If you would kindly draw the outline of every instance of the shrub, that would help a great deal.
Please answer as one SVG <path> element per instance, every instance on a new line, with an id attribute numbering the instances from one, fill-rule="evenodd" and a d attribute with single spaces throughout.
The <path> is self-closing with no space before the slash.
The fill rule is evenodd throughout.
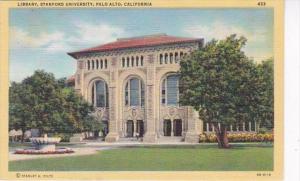
<path id="1" fill-rule="evenodd" d="M 263 133 L 265 134 L 259 133 L 228 133 L 228 138 L 229 142 L 272 142 L 274 141 L 274 137 L 273 133 Z M 215 133 L 204 133 L 200 135 L 199 142 L 213 143 L 218 141 L 217 140 Z"/>
<path id="2" fill-rule="evenodd" d="M 70 138 L 71 138 L 73 134 L 71 133 L 55 133 L 48 136 L 55 137 L 60 137 L 61 138 L 61 142 L 70 142 Z"/>

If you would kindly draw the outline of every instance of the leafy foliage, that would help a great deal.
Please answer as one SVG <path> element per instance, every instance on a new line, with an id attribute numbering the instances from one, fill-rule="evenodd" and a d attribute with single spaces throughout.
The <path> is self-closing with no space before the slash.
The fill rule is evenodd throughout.
<path id="1" fill-rule="evenodd" d="M 32 128 L 39 129 L 40 133 L 71 133 L 89 130 L 91 126 L 85 126 L 88 124 L 99 126 L 98 123 L 96 124 L 91 114 L 94 108 L 80 96 L 76 94 L 74 90 L 71 88 L 64 87 L 63 79 L 56 80 L 53 74 L 38 70 L 31 76 L 25 79 L 20 83 L 12 83 L 9 91 L 10 97 L 9 113 L 10 115 L 10 129 L 22 129 L 23 131 Z"/>
<path id="2" fill-rule="evenodd" d="M 218 41 L 214 40 L 209 42 L 203 47 L 187 56 L 184 61 L 180 62 L 181 67 L 180 69 L 182 93 L 180 99 L 181 104 L 193 106 L 198 111 L 201 119 L 213 125 L 215 128 L 220 147 L 228 147 L 226 135 L 226 128 L 231 124 L 237 124 L 246 120 L 264 121 L 267 119 L 272 122 L 273 108 L 273 77 L 271 76 L 273 73 L 272 61 L 271 60 L 258 65 L 246 57 L 242 49 L 246 42 L 246 38 L 242 37 L 236 39 L 236 35 L 232 35 L 223 40 Z"/>

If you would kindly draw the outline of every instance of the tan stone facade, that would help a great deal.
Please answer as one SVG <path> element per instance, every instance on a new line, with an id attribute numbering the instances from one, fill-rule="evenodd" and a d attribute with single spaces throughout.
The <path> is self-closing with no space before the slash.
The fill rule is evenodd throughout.
<path id="1" fill-rule="evenodd" d="M 180 106 L 177 104 L 170 105 L 162 102 L 168 100 L 163 100 L 162 96 L 166 96 L 162 87 L 163 81 L 170 75 L 175 75 L 179 68 L 179 62 L 182 57 L 199 48 L 203 43 L 202 39 L 194 41 L 162 44 L 151 46 L 144 46 L 97 52 L 81 53 L 73 57 L 77 59 L 77 70 L 75 76 L 75 90 L 81 94 L 85 99 L 94 104 L 96 108 L 97 114 L 104 122 L 108 124 L 108 134 L 104 139 L 109 142 L 117 141 L 120 138 L 135 136 L 140 136 L 144 142 L 155 142 L 159 139 L 165 137 L 178 137 L 187 142 L 198 142 L 199 135 L 203 130 L 202 121 L 198 118 L 198 114 L 191 107 L 185 106 Z M 143 93 L 144 99 L 139 101 L 140 104 L 132 106 L 127 102 L 131 99 L 132 102 L 138 102 L 132 98 L 128 99 L 128 81 L 133 79 L 138 80 L 140 86 L 143 92 L 137 94 L 140 100 Z M 100 80 L 107 84 L 106 90 L 108 93 L 106 100 L 110 104 L 104 105 L 95 105 L 96 100 L 95 95 L 95 81 Z M 130 90 L 133 92 L 139 92 L 135 90 Z"/>

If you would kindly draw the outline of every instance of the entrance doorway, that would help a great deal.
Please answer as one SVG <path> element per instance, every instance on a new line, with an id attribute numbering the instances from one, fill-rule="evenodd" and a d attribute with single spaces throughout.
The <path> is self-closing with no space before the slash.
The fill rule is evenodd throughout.
<path id="1" fill-rule="evenodd" d="M 126 124 L 127 130 L 126 129 L 127 137 L 133 137 L 134 129 L 134 125 L 133 120 L 128 120 Z"/>
<path id="2" fill-rule="evenodd" d="M 176 119 L 173 121 L 174 127 L 174 136 L 182 136 L 182 120 L 180 119 Z"/>
<path id="3" fill-rule="evenodd" d="M 144 124 L 143 120 L 137 120 L 137 132 L 139 136 L 139 137 L 143 137 L 144 133 Z"/>
<path id="4" fill-rule="evenodd" d="M 163 129 L 164 127 L 163 131 L 164 129 L 164 136 L 171 136 L 171 120 L 164 120 L 164 124 Z"/>
<path id="5" fill-rule="evenodd" d="M 102 120 L 102 124 L 103 126 L 101 131 L 102 133 L 103 138 L 106 137 L 107 133 L 108 135 L 109 129 L 109 124 L 107 120 Z"/>

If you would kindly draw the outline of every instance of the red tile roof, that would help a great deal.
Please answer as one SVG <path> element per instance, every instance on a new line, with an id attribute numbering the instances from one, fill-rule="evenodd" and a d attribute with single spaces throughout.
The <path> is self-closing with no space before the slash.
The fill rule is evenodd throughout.
<path id="1" fill-rule="evenodd" d="M 67 78 L 66 82 L 69 83 L 75 82 L 75 75 L 71 75 L 71 76 Z"/>
<path id="2" fill-rule="evenodd" d="M 68 53 L 70 55 L 74 57 L 76 55 L 82 53 L 100 52 L 107 51 L 124 49 L 129 48 L 145 47 L 166 44 L 181 43 L 190 42 L 194 42 L 201 41 L 204 39 L 194 38 L 188 38 L 171 36 L 164 34 L 160 34 L 156 35 L 151 35 L 139 37 L 127 38 L 117 39 L 117 41 L 116 41 L 101 45 L 95 47 L 82 50 Z"/>

